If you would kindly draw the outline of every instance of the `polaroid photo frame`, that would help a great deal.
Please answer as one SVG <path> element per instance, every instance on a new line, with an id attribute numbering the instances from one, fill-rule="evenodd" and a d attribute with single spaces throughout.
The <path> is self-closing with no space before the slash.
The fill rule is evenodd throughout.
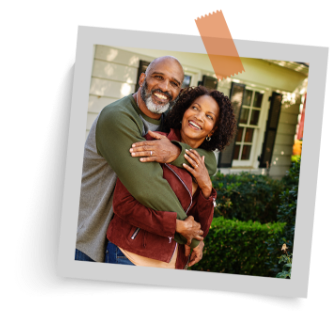
<path id="1" fill-rule="evenodd" d="M 58 275 L 65 277 L 128 283 L 168 286 L 182 288 L 218 290 L 278 296 L 299 297 L 307 297 L 315 199 L 316 194 L 319 154 L 321 137 L 323 109 L 327 69 L 328 48 L 275 43 L 255 42 L 243 40 L 234 40 L 238 53 L 240 57 L 305 62 L 310 64 L 308 81 L 305 124 L 304 135 L 305 139 L 302 150 L 301 169 L 297 207 L 293 260 L 292 278 L 287 280 L 274 278 L 195 271 L 184 271 L 153 268 L 137 267 L 77 261 L 74 260 L 81 179 L 87 117 L 88 102 L 94 50 L 94 45 L 101 45 L 123 47 L 131 47 L 207 54 L 200 36 L 181 35 L 86 27 L 79 27 L 77 46 L 68 142 L 59 245 L 58 264 Z"/>

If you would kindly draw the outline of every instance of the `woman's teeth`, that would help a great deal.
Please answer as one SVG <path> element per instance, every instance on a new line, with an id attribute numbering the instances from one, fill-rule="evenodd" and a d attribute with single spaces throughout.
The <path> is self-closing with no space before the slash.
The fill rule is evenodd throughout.
<path id="1" fill-rule="evenodd" d="M 199 126 L 194 123 L 190 121 L 189 120 L 189 124 L 190 124 L 197 128 L 197 129 L 201 129 Z"/>

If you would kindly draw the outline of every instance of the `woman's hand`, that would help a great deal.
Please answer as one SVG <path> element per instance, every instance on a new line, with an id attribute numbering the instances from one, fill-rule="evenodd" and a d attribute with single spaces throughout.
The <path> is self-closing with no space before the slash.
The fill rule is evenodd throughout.
<path id="1" fill-rule="evenodd" d="M 197 263 L 198 262 L 203 258 L 203 253 L 204 243 L 202 240 L 197 247 L 193 249 L 193 250 L 191 254 L 189 262 L 188 267 L 190 267 Z M 186 245 L 185 246 L 185 255 L 188 256 L 190 255 L 190 247 Z"/>
<path id="2" fill-rule="evenodd" d="M 209 198 L 211 194 L 212 188 L 212 183 L 207 170 L 205 166 L 204 160 L 204 156 L 200 157 L 200 156 L 196 151 L 191 149 L 192 150 L 186 150 L 185 159 L 193 166 L 191 167 L 185 164 L 183 164 L 184 168 L 188 170 L 196 180 L 198 185 L 200 188 L 205 198 Z"/>

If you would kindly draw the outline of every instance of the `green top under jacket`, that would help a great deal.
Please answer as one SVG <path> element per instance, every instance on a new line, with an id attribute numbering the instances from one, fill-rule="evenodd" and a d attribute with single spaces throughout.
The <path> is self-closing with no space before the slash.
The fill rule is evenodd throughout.
<path id="1" fill-rule="evenodd" d="M 183 220 L 187 217 L 179 201 L 168 183 L 163 177 L 163 172 L 160 164 L 155 162 L 140 163 L 139 158 L 132 158 L 129 151 L 133 143 L 145 140 L 143 136 L 148 132 L 150 126 L 159 126 L 158 130 L 162 130 L 161 120 L 154 120 L 143 114 L 139 109 L 132 95 L 129 95 L 105 107 L 101 112 L 93 124 L 85 144 L 81 188 L 76 248 L 96 261 L 103 262 L 106 243 L 106 232 L 113 213 L 112 203 L 115 184 L 117 176 L 134 198 L 147 207 L 155 210 L 176 212 L 178 219 Z M 205 155 L 205 164 L 211 176 L 216 172 L 216 160 L 213 152 L 197 149 L 200 155 Z M 181 147 L 181 155 L 171 164 L 181 167 L 183 163 L 190 164 L 184 159 L 185 149 L 191 149 L 188 145 L 176 142 Z M 176 232 L 174 239 L 181 244 L 185 243 L 185 239 Z M 200 241 L 193 240 L 191 247 L 196 247 Z"/>

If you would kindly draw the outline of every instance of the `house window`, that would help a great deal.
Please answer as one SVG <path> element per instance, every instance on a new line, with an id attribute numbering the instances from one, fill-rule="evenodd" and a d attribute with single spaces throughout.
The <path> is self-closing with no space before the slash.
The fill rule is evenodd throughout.
<path id="1" fill-rule="evenodd" d="M 191 75 L 186 75 L 185 73 L 184 78 L 181 88 L 184 88 L 182 89 L 189 87 L 191 83 L 191 79 L 192 79 Z"/>
<path id="2" fill-rule="evenodd" d="M 203 80 L 198 82 L 198 86 L 201 85 L 209 89 L 217 89 L 218 85 L 218 79 L 210 76 L 204 75 L 203 76 Z"/>
<path id="3" fill-rule="evenodd" d="M 244 95 L 240 114 L 238 122 L 238 128 L 236 136 L 235 145 L 233 155 L 233 160 L 242 161 L 247 161 L 251 160 L 252 151 L 254 148 L 255 131 L 259 128 L 259 120 L 261 112 L 262 106 L 262 101 L 264 93 L 259 91 L 246 88 Z"/>

